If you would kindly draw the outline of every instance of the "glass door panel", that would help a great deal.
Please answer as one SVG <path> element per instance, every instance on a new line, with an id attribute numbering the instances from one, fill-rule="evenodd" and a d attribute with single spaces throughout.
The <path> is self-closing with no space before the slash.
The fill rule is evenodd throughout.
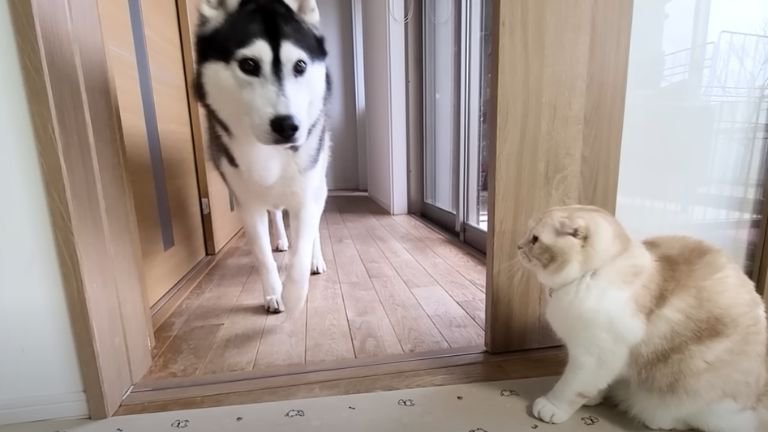
<path id="1" fill-rule="evenodd" d="M 461 238 L 480 250 L 485 250 L 485 233 L 487 229 L 487 195 L 488 185 L 485 156 L 488 141 L 487 114 L 489 96 L 490 18 L 491 4 L 489 0 L 426 0 L 424 4 L 423 22 L 424 60 L 424 199 L 423 214 L 445 228 L 456 231 Z"/>
<path id="2" fill-rule="evenodd" d="M 488 217 L 487 206 L 488 185 L 486 155 L 489 136 L 488 121 L 488 113 L 490 90 L 490 67 L 489 62 L 491 58 L 490 5 L 485 1 L 468 1 L 463 15 L 465 39 L 463 79 L 465 94 L 464 110 L 466 127 L 464 140 L 466 180 L 465 223 L 474 228 L 483 231 L 487 230 Z"/>
<path id="3" fill-rule="evenodd" d="M 635 2 L 631 41 L 625 119 L 621 155 L 617 215 L 636 237 L 664 234 L 688 234 L 719 245 L 752 276 L 759 262 L 764 236 L 764 188 L 768 134 L 768 4 L 763 0 L 675 0 Z"/>
<path id="4" fill-rule="evenodd" d="M 426 203 L 448 213 L 455 214 L 457 210 L 458 164 L 457 158 L 458 132 L 456 126 L 458 119 L 458 81 L 457 68 L 459 59 L 456 0 L 426 0 L 424 17 L 424 109 L 425 140 L 424 157 L 425 162 L 424 199 Z"/>

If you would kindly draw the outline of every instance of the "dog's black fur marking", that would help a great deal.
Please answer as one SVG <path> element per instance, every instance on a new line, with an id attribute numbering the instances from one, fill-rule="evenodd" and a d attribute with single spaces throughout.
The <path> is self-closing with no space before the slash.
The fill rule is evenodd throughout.
<path id="1" fill-rule="evenodd" d="M 328 55 L 323 37 L 299 18 L 285 2 L 277 0 L 242 0 L 236 10 L 228 14 L 222 23 L 214 28 L 207 30 L 208 21 L 202 18 L 198 29 L 195 46 L 198 68 L 206 62 L 215 61 L 229 63 L 236 60 L 234 56 L 237 51 L 257 39 L 266 40 L 273 53 L 279 53 L 281 41 L 289 41 L 308 54 L 310 61 L 325 61 Z M 219 169 L 223 159 L 233 168 L 239 168 L 239 164 L 231 151 L 222 138 L 221 133 L 231 138 L 232 133 L 229 127 L 207 101 L 207 96 L 199 74 L 194 81 L 194 90 L 199 101 L 208 115 L 210 134 L 210 154 L 215 166 Z M 323 132 L 317 142 L 310 165 L 307 169 L 312 169 L 318 162 L 323 149 L 326 145 L 325 120 L 323 117 Z M 281 82 L 283 69 L 279 55 L 273 55 L 272 69 L 277 81 Z M 325 104 L 329 101 L 332 86 L 330 74 L 326 73 L 326 81 Z M 300 146 L 292 145 L 285 148 L 295 152 L 300 151 Z"/>
<path id="2" fill-rule="evenodd" d="M 237 10 L 228 15 L 222 24 L 206 32 L 198 31 L 196 46 L 197 60 L 199 64 L 210 61 L 231 62 L 236 51 L 250 44 L 253 40 L 262 39 L 268 42 L 274 53 L 279 53 L 281 41 L 289 41 L 307 53 L 312 61 L 323 61 L 328 57 L 324 38 L 300 19 L 284 1 L 268 0 L 242 0 Z M 275 54 L 273 68 L 276 72 L 281 70 L 280 57 Z"/>

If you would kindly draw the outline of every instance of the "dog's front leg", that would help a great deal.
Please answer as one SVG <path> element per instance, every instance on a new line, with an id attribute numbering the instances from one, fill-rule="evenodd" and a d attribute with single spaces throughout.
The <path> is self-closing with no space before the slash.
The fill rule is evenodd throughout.
<path id="1" fill-rule="evenodd" d="M 321 239 L 319 231 L 318 231 L 315 236 L 313 244 L 312 258 L 311 263 L 311 274 L 324 274 L 327 270 L 327 266 L 322 253 L 321 243 Z"/>
<path id="2" fill-rule="evenodd" d="M 240 209 L 246 231 L 256 262 L 256 268 L 263 286 L 264 304 L 267 311 L 273 313 L 283 312 L 285 309 L 282 297 L 282 285 L 277 266 L 273 257 L 270 241 L 268 212 L 265 208 L 249 207 Z"/>
<path id="3" fill-rule="evenodd" d="M 268 210 L 274 224 L 275 234 L 275 239 L 274 250 L 281 252 L 287 251 L 289 247 L 289 243 L 285 228 L 284 221 L 284 215 L 282 209 L 276 210 Z"/>
<path id="4" fill-rule="evenodd" d="M 317 203 L 307 202 L 303 207 L 289 210 L 291 217 L 291 224 L 290 224 L 292 247 L 289 253 L 290 258 L 284 282 L 285 289 L 284 294 L 284 300 L 288 310 L 297 311 L 304 305 L 309 287 L 309 280 L 315 240 L 319 227 L 319 223 L 323 207 Z"/>

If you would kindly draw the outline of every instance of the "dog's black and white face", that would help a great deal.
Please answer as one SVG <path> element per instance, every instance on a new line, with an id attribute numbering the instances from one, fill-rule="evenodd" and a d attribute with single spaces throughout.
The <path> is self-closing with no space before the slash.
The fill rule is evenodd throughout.
<path id="1" fill-rule="evenodd" d="M 325 61 L 327 54 L 323 38 L 318 32 L 319 14 L 315 0 L 203 0 L 196 44 L 198 68 L 197 87 L 198 97 L 219 119 L 225 128 L 249 131 L 256 140 L 264 144 L 279 144 L 301 145 L 323 114 L 329 83 Z"/>

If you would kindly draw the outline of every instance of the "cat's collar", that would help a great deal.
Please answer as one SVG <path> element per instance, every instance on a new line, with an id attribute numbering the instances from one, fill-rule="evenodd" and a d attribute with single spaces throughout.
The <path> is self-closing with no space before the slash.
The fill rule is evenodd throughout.
<path id="1" fill-rule="evenodd" d="M 572 286 L 579 285 L 592 279 L 597 272 L 597 270 L 593 270 L 583 275 L 564 284 L 554 287 L 549 287 L 548 290 L 549 297 L 552 297 L 559 292 L 567 288 Z"/>

